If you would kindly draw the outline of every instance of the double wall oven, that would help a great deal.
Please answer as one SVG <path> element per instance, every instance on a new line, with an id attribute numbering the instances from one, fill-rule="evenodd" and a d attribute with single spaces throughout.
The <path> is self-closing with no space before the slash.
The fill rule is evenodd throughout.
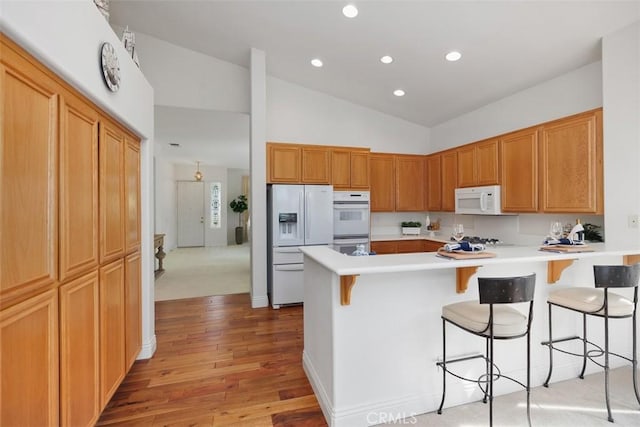
<path id="1" fill-rule="evenodd" d="M 334 230 L 333 247 L 336 251 L 347 254 L 351 254 L 356 250 L 356 246 L 361 244 L 365 245 L 365 249 L 369 252 L 370 214 L 370 195 L 369 191 L 334 191 L 333 218 Z"/>

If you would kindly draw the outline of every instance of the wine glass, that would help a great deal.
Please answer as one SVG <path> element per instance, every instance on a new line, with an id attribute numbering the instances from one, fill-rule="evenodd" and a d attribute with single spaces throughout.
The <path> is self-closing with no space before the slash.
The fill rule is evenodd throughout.
<path id="1" fill-rule="evenodd" d="M 559 240 L 561 238 L 563 231 L 563 225 L 561 221 L 555 221 L 551 223 L 550 228 L 550 236 L 554 238 L 555 240 Z"/>
<path id="2" fill-rule="evenodd" d="M 453 227 L 453 232 L 452 236 L 458 243 L 463 239 L 464 235 L 464 228 L 463 224 L 454 224 Z"/>

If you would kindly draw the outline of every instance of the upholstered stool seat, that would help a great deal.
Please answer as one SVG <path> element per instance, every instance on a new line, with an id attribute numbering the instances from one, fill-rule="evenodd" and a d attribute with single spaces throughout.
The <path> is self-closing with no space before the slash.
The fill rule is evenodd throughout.
<path id="1" fill-rule="evenodd" d="M 452 323 L 462 328 L 484 336 L 489 336 L 488 322 L 490 317 L 489 308 L 488 304 L 480 304 L 476 301 L 465 301 L 444 306 L 442 310 L 442 317 Z M 500 305 L 496 305 L 493 309 L 493 333 L 495 338 L 502 337 L 511 337 L 520 336 L 527 332 L 527 317 L 519 311 L 511 307 Z"/>
<path id="2" fill-rule="evenodd" d="M 527 418 L 530 426 L 530 332 L 533 308 L 533 299 L 535 287 L 535 274 L 527 276 L 494 278 L 478 278 L 479 300 L 460 302 L 447 305 L 442 308 L 443 359 L 435 364 L 442 368 L 443 376 L 442 398 L 438 411 L 440 415 L 445 401 L 446 387 L 446 374 L 448 373 L 462 380 L 476 382 L 484 394 L 483 402 L 489 401 L 489 425 L 493 426 L 493 382 L 500 378 L 506 378 L 525 388 L 527 392 Z M 525 383 L 501 373 L 494 363 L 494 340 L 508 340 L 527 336 L 527 378 Z M 485 340 L 486 353 L 447 360 L 446 353 L 446 326 L 447 322 Z M 485 362 L 485 372 L 477 378 L 466 378 L 451 371 L 448 365 L 480 358 Z M 519 303 L 528 303 L 528 316 L 510 305 Z"/>
<path id="3" fill-rule="evenodd" d="M 548 303 L 565 308 L 598 316 L 604 316 L 604 290 L 602 289 L 580 287 L 558 290 L 549 294 Z M 609 291 L 608 296 L 608 317 L 631 316 L 635 307 L 633 301 L 615 293 Z"/>
<path id="4" fill-rule="evenodd" d="M 578 287 L 559 290 L 550 293 L 548 299 L 549 340 L 541 343 L 549 347 L 549 372 L 543 385 L 548 388 L 553 369 L 553 350 L 583 358 L 582 369 L 578 377 L 583 379 L 588 359 L 604 369 L 605 377 L 605 398 L 609 422 L 613 422 L 609 394 L 609 355 L 616 356 L 632 363 L 632 378 L 636 399 L 640 404 L 640 389 L 637 378 L 637 336 L 636 313 L 638 298 L 638 289 L 640 277 L 640 263 L 631 266 L 617 265 L 594 266 L 595 288 Z M 632 353 L 631 358 L 609 351 L 609 319 L 632 318 Z M 582 336 L 574 336 L 562 338 L 553 338 L 552 318 L 552 306 L 571 310 L 582 314 Z M 592 342 L 587 339 L 587 316 L 594 316 L 602 318 L 604 323 L 604 348 Z M 559 345 L 574 340 L 582 340 L 582 353 L 576 353 L 563 348 Z M 610 291 L 610 288 L 626 288 L 633 291 L 632 299 Z M 601 357 L 605 358 L 602 364 L 597 359 Z"/>

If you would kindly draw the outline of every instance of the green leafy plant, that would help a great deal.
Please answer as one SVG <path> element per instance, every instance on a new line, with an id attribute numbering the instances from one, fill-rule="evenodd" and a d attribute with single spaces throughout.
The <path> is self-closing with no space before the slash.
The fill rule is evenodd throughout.
<path id="1" fill-rule="evenodd" d="M 586 240 L 593 241 L 602 242 L 604 241 L 602 236 L 601 235 L 599 230 L 601 227 L 597 225 L 587 223 L 583 225 L 584 229 L 584 239 Z"/>
<path id="2" fill-rule="evenodd" d="M 401 226 L 404 227 L 420 227 L 423 225 L 419 222 L 409 221 L 405 222 L 401 222 Z"/>
<path id="3" fill-rule="evenodd" d="M 236 199 L 232 200 L 229 205 L 234 212 L 239 214 L 239 226 L 241 226 L 241 214 L 248 209 L 248 204 L 247 197 L 244 195 L 239 195 Z"/>

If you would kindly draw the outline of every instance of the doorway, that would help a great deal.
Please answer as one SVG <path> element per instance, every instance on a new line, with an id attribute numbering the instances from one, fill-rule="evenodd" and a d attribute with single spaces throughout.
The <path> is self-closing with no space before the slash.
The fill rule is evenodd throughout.
<path id="1" fill-rule="evenodd" d="M 177 247 L 203 247 L 205 239 L 204 236 L 204 218 L 205 214 L 204 209 L 205 203 L 204 186 L 204 182 L 188 181 L 177 181 L 177 214 L 178 218 L 177 243 Z"/>

